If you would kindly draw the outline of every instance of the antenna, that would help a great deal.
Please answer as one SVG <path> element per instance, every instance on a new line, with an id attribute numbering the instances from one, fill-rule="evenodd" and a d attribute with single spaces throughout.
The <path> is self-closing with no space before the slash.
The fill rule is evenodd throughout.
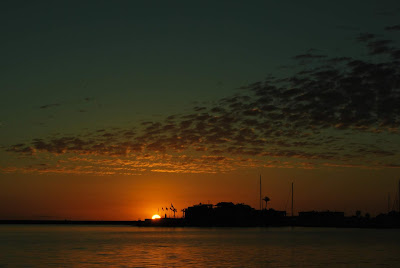
<path id="1" fill-rule="evenodd" d="M 293 195 L 294 197 L 293 188 L 293 181 L 292 184 L 292 199 L 291 208 L 291 212 L 292 218 L 294 216 L 293 201 Z"/>

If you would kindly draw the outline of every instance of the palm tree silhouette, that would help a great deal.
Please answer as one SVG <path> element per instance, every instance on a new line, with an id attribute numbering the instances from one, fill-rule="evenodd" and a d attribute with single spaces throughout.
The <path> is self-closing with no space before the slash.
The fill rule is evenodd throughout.
<path id="1" fill-rule="evenodd" d="M 263 199 L 263 202 L 264 200 L 266 204 L 265 209 L 267 209 L 267 204 L 270 200 L 271 199 L 267 196 L 266 195 Z"/>

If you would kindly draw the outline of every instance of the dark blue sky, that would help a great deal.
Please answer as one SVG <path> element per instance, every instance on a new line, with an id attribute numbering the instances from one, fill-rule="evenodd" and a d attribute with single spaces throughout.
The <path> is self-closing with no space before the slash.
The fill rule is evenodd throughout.
<path id="1" fill-rule="evenodd" d="M 385 26 L 397 23 L 397 17 L 393 14 L 398 6 L 395 1 L 385 1 L 384 5 L 376 1 L 327 2 L 311 1 L 306 4 L 293 1 L 254 1 L 250 4 L 239 1 L 217 1 L 190 3 L 186 1 L 153 1 L 142 3 L 135 1 L 78 1 L 23 1 L 12 3 L 3 2 L 1 10 L 2 56 L 1 85 L 3 102 L 1 108 L 2 140 L 7 141 L 26 127 L 30 129 L 29 133 L 43 133 L 43 124 L 48 132 L 58 129 L 67 123 L 66 132 L 71 128 L 77 130 L 85 126 L 91 127 L 131 122 L 144 117 L 148 118 L 155 114 L 176 113 L 191 107 L 193 101 L 212 101 L 231 94 L 236 88 L 263 79 L 269 74 L 284 74 L 289 71 L 279 67 L 291 64 L 290 58 L 311 48 L 321 49 L 324 54 L 334 55 L 362 53 L 354 43 L 354 35 L 360 32 L 381 32 Z M 36 109 L 46 104 L 61 104 L 49 112 Z M 85 103 L 84 98 L 90 98 L 96 102 Z M 98 118 L 102 118 L 101 123 L 94 123 Z M 84 114 L 78 110 L 89 111 Z"/>

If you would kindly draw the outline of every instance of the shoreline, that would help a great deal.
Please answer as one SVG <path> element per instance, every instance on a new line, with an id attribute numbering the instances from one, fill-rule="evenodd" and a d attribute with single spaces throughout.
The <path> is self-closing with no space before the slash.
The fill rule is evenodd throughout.
<path id="1" fill-rule="evenodd" d="M 372 223 L 330 224 L 326 225 L 318 224 L 303 224 L 299 223 L 289 224 L 258 224 L 246 225 L 224 224 L 199 224 L 189 223 L 181 218 L 174 219 L 174 218 L 166 218 L 155 220 L 147 219 L 144 221 L 94 221 L 54 220 L 0 220 L 0 226 L 3 225 L 81 225 L 104 226 L 121 226 L 144 227 L 169 227 L 176 228 L 180 227 L 211 228 L 250 228 L 288 227 L 333 228 L 348 229 L 346 228 L 365 229 L 400 229 L 400 224 L 392 224 L 388 225 L 382 224 Z"/>

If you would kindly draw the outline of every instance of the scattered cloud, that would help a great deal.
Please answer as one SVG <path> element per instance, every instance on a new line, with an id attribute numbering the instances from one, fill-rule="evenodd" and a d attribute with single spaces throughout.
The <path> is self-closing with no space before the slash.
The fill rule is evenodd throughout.
<path id="1" fill-rule="evenodd" d="M 363 33 L 359 34 L 359 35 L 356 40 L 360 42 L 366 42 L 372 40 L 374 40 L 376 37 L 376 35 L 371 33 Z"/>
<path id="2" fill-rule="evenodd" d="M 86 97 L 83 99 L 87 102 L 95 101 L 95 99 L 91 97 Z"/>
<path id="3" fill-rule="evenodd" d="M 397 25 L 385 27 L 385 30 L 390 31 L 400 31 L 400 24 L 398 25 Z"/>
<path id="4" fill-rule="evenodd" d="M 29 142 L 9 146 L 6 151 L 22 155 L 29 155 L 39 160 L 51 154 L 58 162 L 49 166 L 34 166 L 11 169 L 23 172 L 83 174 L 140 174 L 145 172 L 205 173 L 226 172 L 242 168 L 258 167 L 306 168 L 333 167 L 382 168 L 400 165 L 399 159 L 400 103 L 400 75 L 399 52 L 394 41 L 386 39 L 379 39 L 373 33 L 363 33 L 356 37 L 357 44 L 368 49 L 368 58 L 356 58 L 352 56 L 330 57 L 313 49 L 292 58 L 296 61 L 293 73 L 283 77 L 272 77 L 241 87 L 237 94 L 218 100 L 212 105 L 194 106 L 192 110 L 179 114 L 172 115 L 160 120 L 143 122 L 138 126 L 129 128 L 99 129 L 83 134 L 33 139 Z M 303 64 L 305 60 L 312 63 Z"/>
<path id="5" fill-rule="evenodd" d="M 61 105 L 60 103 L 51 103 L 53 104 L 48 104 L 38 107 L 41 109 L 47 109 L 57 107 Z"/>
<path id="6" fill-rule="evenodd" d="M 320 55 L 308 53 L 304 54 L 302 54 L 294 56 L 293 59 L 299 60 L 308 59 L 319 59 L 327 57 L 324 55 Z"/>

